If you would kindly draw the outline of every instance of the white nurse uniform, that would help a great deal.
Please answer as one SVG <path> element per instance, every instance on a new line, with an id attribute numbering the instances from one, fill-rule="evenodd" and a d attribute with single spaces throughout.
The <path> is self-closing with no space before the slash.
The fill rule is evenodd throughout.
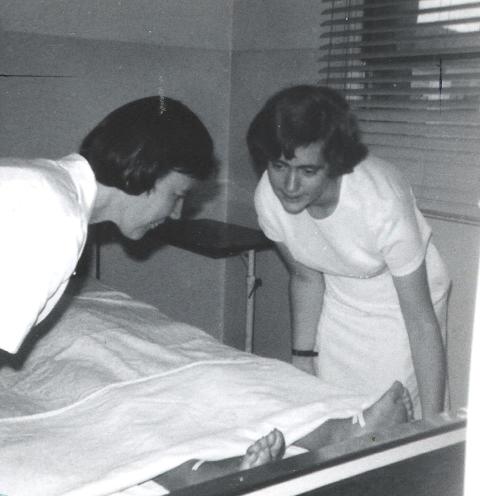
<path id="1" fill-rule="evenodd" d="M 326 286 L 316 341 L 318 375 L 324 380 L 360 393 L 381 395 L 395 380 L 400 380 L 410 391 L 414 403 L 416 416 L 420 416 L 420 403 L 408 338 L 392 276 L 402 276 L 412 273 L 425 259 L 432 298 L 442 331 L 446 333 L 446 305 L 450 283 L 445 267 L 431 238 L 431 229 L 417 207 L 409 184 L 393 165 L 373 157 L 369 157 L 354 168 L 354 172 L 342 176 L 339 200 L 335 211 L 327 218 L 315 219 L 305 210 L 298 214 L 290 214 L 285 211 L 271 188 L 267 173 L 263 175 L 254 195 L 259 224 L 267 237 L 286 246 L 295 260 L 310 268 L 323 272 Z"/>

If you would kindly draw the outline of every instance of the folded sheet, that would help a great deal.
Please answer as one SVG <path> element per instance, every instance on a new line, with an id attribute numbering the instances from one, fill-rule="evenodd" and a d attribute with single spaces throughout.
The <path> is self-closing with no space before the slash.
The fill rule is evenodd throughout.
<path id="1" fill-rule="evenodd" d="M 289 445 L 330 418 L 349 418 L 371 404 L 373 399 L 352 395 L 305 374 L 282 362 L 255 356 L 227 347 L 200 330 L 169 319 L 152 307 L 132 300 L 120 292 L 90 292 L 74 298 L 67 307 L 46 322 L 22 367 L 16 369 L 5 365 L 0 370 L 0 492 L 11 496 L 58 495 L 62 494 L 87 496 L 110 494 L 139 484 L 192 458 L 213 460 L 243 454 L 251 443 L 275 427 L 282 430 Z"/>

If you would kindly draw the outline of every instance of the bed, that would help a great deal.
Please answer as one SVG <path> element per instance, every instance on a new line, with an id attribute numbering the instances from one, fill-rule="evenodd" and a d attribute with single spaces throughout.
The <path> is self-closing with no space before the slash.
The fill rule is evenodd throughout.
<path id="1" fill-rule="evenodd" d="M 437 425 L 417 425 L 378 435 L 372 447 L 372 438 L 358 439 L 318 453 L 305 453 L 291 444 L 329 419 L 355 417 L 375 400 L 333 388 L 280 361 L 260 357 L 228 347 L 197 328 L 170 319 L 155 308 L 96 282 L 74 285 L 55 310 L 28 338 L 19 354 L 12 358 L 2 356 L 0 376 L 0 494 L 11 496 L 58 495 L 159 495 L 168 492 L 151 479 L 191 459 L 215 460 L 244 454 L 249 444 L 276 427 L 283 432 L 288 448 L 285 460 L 189 488 L 178 490 L 177 494 L 254 494 L 298 494 L 330 485 L 332 481 L 326 471 L 356 457 L 378 455 L 380 467 L 408 458 L 426 448 L 410 448 L 410 455 L 387 461 L 386 453 L 406 444 L 439 437 L 444 440 L 435 449 L 456 447 L 463 451 L 464 423 L 455 419 L 440 419 Z M 360 473 L 341 468 L 341 481 Z"/>

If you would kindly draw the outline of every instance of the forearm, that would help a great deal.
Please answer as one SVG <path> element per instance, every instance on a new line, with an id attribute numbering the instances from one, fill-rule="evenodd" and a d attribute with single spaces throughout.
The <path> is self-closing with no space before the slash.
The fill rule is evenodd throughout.
<path id="1" fill-rule="evenodd" d="M 424 419 L 442 411 L 444 404 L 446 377 L 446 359 L 440 329 L 433 306 L 428 285 L 425 263 L 424 261 L 413 273 L 402 277 L 394 277 L 393 281 L 396 288 L 404 321 L 408 335 L 413 363 L 416 375 Z"/>
<path id="2" fill-rule="evenodd" d="M 323 279 L 320 273 L 316 278 L 306 280 L 300 277 L 291 277 L 290 286 L 291 323 L 292 335 L 292 348 L 296 350 L 309 352 L 314 350 L 318 324 L 321 312 L 323 295 Z M 314 375 L 315 373 L 314 356 L 297 356 L 292 353 L 292 363 L 295 367 L 308 373 Z"/>
<path id="3" fill-rule="evenodd" d="M 427 418 L 442 411 L 444 406 L 446 379 L 446 358 L 439 328 L 437 323 L 430 321 L 418 323 L 412 322 L 406 322 L 409 337 L 413 363 L 416 375 L 420 399 L 422 407 L 423 418 Z"/>
<path id="4" fill-rule="evenodd" d="M 301 351 L 312 351 L 315 344 L 318 323 L 322 307 L 324 284 L 323 274 L 296 261 L 285 246 L 281 244 L 277 244 L 280 254 L 288 269 L 290 277 L 289 282 L 290 313 L 291 319 L 291 340 L 292 348 Z M 302 356 L 292 356 L 292 362 L 294 366 L 310 374 L 315 374 L 313 358 Z"/>
<path id="5" fill-rule="evenodd" d="M 292 348 L 299 350 L 313 350 L 316 337 L 318 322 L 321 314 L 323 295 L 323 284 L 321 274 L 316 278 L 307 278 L 293 274 L 290 278 L 289 290 L 290 294 L 291 325 L 292 331 Z"/>

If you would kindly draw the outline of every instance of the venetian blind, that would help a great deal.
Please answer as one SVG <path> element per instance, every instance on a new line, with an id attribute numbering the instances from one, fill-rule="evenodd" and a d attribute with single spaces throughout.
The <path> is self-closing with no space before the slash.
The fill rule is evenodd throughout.
<path id="1" fill-rule="evenodd" d="M 359 119 L 364 139 L 373 154 L 395 163 L 404 170 L 412 185 L 420 206 L 449 214 L 479 218 L 480 180 L 480 2 L 462 0 L 322 0 L 322 32 L 320 78 L 319 82 L 341 90 L 354 109 Z"/>

